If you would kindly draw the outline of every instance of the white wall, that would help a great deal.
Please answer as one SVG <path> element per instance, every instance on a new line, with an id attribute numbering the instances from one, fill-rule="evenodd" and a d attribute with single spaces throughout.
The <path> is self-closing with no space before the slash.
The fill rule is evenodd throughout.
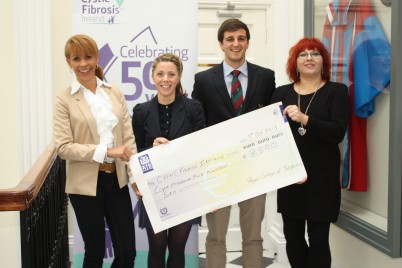
<path id="1" fill-rule="evenodd" d="M 63 4 L 54 4 L 51 9 L 52 11 L 52 52 L 53 77 L 52 86 L 54 95 L 58 91 L 63 89 L 69 86 L 71 82 L 72 75 L 65 59 L 64 54 L 64 47 L 67 40 L 72 34 L 72 23 L 71 16 L 72 8 L 71 1 L 63 1 Z"/>
<path id="2" fill-rule="evenodd" d="M 0 189 L 15 187 L 19 182 L 21 177 L 19 173 L 18 160 L 17 121 L 16 96 L 15 83 L 17 75 L 15 68 L 15 63 L 14 36 L 12 27 L 5 27 L 8 25 L 13 25 L 13 0 L 3 0 L 1 4 L 0 13 L 0 34 L 1 38 L 0 61 L 0 80 L 2 84 L 0 88 L 2 97 L 0 100 L 0 115 L 2 115 L 2 128 L 0 142 L 0 146 L 2 153 L 0 153 L 0 170 L 2 170 L 0 181 Z M 15 212 L 0 212 L 0 237 L 2 241 L 7 241 L 0 244 L 0 258 L 2 267 L 19 267 L 20 252 L 19 247 L 19 213 Z"/>
<path id="3" fill-rule="evenodd" d="M 0 35 L 2 39 L 0 54 L 0 80 L 2 84 L 1 90 L 4 96 L 0 101 L 0 113 L 3 117 L 3 128 L 0 141 L 0 147 L 3 151 L 0 155 L 0 167 L 3 172 L 0 181 L 0 188 L 14 187 L 21 179 L 24 174 L 18 174 L 18 153 L 17 110 L 16 83 L 18 75 L 15 60 L 15 41 L 14 31 L 13 0 L 2 0 L 0 11 Z M 392 268 L 402 267 L 402 259 L 392 259 L 333 225 L 332 224 L 330 238 L 333 258 L 339 267 L 350 268 L 360 267 L 371 268 L 383 267 Z M 51 37 L 52 47 L 51 51 L 52 65 L 52 86 L 53 94 L 69 85 L 71 80 L 71 75 L 64 58 L 64 46 L 65 42 L 71 34 L 71 1 L 64 1 L 63 4 L 52 5 L 52 28 Z M 20 252 L 19 247 L 19 214 L 14 212 L 0 212 L 0 239 L 9 242 L 0 244 L 0 260 L 2 267 L 19 267 Z M 296 18 L 289 18 L 288 23 L 274 26 L 273 32 L 275 32 L 277 40 L 296 40 L 300 37 L 295 36 L 295 28 L 300 27 L 291 22 Z M 278 79 L 278 85 L 288 82 L 282 73 L 286 62 L 288 48 L 273 46 L 277 57 L 274 68 L 279 74 Z M 279 11 L 282 0 L 265 0 L 269 2 L 274 1 Z M 247 4 L 247 1 L 230 1 L 234 3 L 239 2 Z M 216 0 L 216 2 L 228 2 L 223 0 Z M 304 0 L 291 0 L 302 2 Z M 282 63 L 283 69 L 279 70 Z"/>
<path id="4" fill-rule="evenodd" d="M 0 55 L 0 80 L 2 84 L 1 89 L 2 97 L 0 100 L 0 113 L 2 116 L 2 122 L 3 128 L 0 141 L 0 148 L 2 148 L 2 152 L 0 155 L 0 170 L 4 170 L 0 182 L 0 187 L 3 188 L 13 187 L 19 182 L 18 165 L 17 135 L 16 100 L 15 80 L 17 79 L 17 74 L 15 68 L 15 63 L 14 36 L 12 27 L 4 27 L 7 25 L 11 25 L 14 19 L 13 14 L 13 7 L 12 0 L 7 0 L 2 3 L 0 10 L 0 23 L 3 27 L 0 27 L 1 44 Z"/>
<path id="5" fill-rule="evenodd" d="M 0 181 L 0 189 L 12 188 L 18 184 L 22 179 L 24 175 L 20 170 L 24 170 L 19 151 L 29 154 L 29 148 L 23 148 L 19 136 L 21 133 L 19 124 L 21 116 L 21 107 L 17 104 L 21 101 L 18 96 L 18 84 L 22 79 L 23 72 L 18 67 L 17 58 L 18 60 L 17 48 L 21 46 L 18 40 L 18 30 L 15 22 L 18 20 L 21 11 L 16 9 L 16 5 L 21 4 L 21 1 L 17 2 L 13 0 L 2 0 L 0 11 L 0 36 L 2 37 L 0 53 L 0 80 L 2 83 L 1 91 L 3 98 L 0 99 L 0 113 L 3 118 L 3 125 L 1 134 L 0 145 L 2 152 L 0 155 L 0 169 L 2 173 Z M 57 25 L 54 24 L 52 46 L 52 51 L 42 52 L 54 59 L 52 63 L 54 76 L 49 75 L 55 84 L 58 80 L 65 88 L 70 80 L 70 73 L 63 56 L 63 46 L 60 50 L 60 43 L 64 43 L 71 30 L 71 13 L 65 5 L 58 3 L 52 6 L 55 6 L 53 21 L 57 21 Z M 0 248 L 0 267 L 20 267 L 20 245 L 19 212 L 0 212 L 0 238 L 6 243 L 1 243 Z M 40 63 L 30 59 L 22 59 L 24 69 L 37 67 Z M 35 69 L 27 69 L 31 74 L 35 76 Z M 36 36 L 43 37 L 39 33 L 35 32 Z M 40 113 L 32 116 L 41 117 Z M 25 88 L 25 93 L 31 88 Z M 58 59 L 63 58 L 63 63 Z M 68 6 L 70 6 L 70 2 L 67 0 Z M 33 9 L 31 14 L 35 14 Z"/>

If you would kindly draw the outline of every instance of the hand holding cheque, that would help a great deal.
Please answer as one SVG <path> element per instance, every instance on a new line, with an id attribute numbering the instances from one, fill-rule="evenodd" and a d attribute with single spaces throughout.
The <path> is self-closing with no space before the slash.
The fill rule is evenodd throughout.
<path id="1" fill-rule="evenodd" d="M 207 213 L 219 208 L 231 205 L 239 202 L 303 180 L 307 175 L 292 135 L 286 116 L 283 116 L 281 103 L 276 103 L 271 105 L 182 137 L 164 144 L 139 153 L 131 157 L 130 164 L 138 187 L 143 196 L 143 200 L 155 232 L 161 231 L 193 218 Z"/>

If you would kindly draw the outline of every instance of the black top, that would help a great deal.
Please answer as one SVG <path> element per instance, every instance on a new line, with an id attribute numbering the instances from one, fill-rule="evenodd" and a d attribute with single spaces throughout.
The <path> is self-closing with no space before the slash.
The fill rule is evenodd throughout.
<path id="1" fill-rule="evenodd" d="M 328 221 L 335 222 L 339 214 L 341 193 L 340 180 L 340 156 L 339 143 L 343 140 L 348 126 L 350 105 L 349 100 L 348 89 L 343 83 L 327 82 L 317 92 L 308 109 L 309 120 L 305 128 L 307 132 L 303 137 L 298 133 L 299 123 L 292 121 L 288 116 L 288 120 L 300 154 L 307 172 L 308 180 L 302 184 L 295 184 L 279 189 L 277 197 L 278 211 L 288 216 L 315 221 Z M 298 104 L 298 96 L 293 83 L 279 87 L 274 93 L 271 103 L 282 101 L 284 107 Z M 305 112 L 314 93 L 300 96 L 301 111 Z"/>
<path id="2" fill-rule="evenodd" d="M 205 127 L 205 121 L 202 107 L 199 101 L 188 98 L 184 96 L 177 96 L 172 104 L 166 109 L 170 111 L 168 117 L 166 114 L 162 117 L 159 115 L 167 108 L 159 109 L 158 106 L 157 97 L 155 97 L 151 100 L 143 103 L 137 104 L 133 109 L 132 124 L 138 152 L 143 151 L 152 147 L 154 139 L 162 136 L 170 140 L 177 138 L 201 129 Z M 167 118 L 171 118 L 168 124 L 167 122 Z M 165 133 L 161 132 L 165 129 Z M 167 128 L 168 128 L 168 132 L 166 133 Z"/>
<path id="3" fill-rule="evenodd" d="M 167 138 L 169 137 L 170 127 L 171 126 L 172 114 L 174 102 L 172 103 L 167 105 L 163 105 L 158 103 L 159 119 L 160 126 L 161 130 L 162 137 Z"/>
<path id="4" fill-rule="evenodd" d="M 188 98 L 184 96 L 176 96 L 175 101 L 171 104 L 167 105 L 162 105 L 157 102 L 157 96 L 151 100 L 137 105 L 133 108 L 132 124 L 138 152 L 143 151 L 152 147 L 154 139 L 158 137 L 165 137 L 170 141 L 201 129 L 205 127 L 204 113 L 201 105 L 199 101 Z M 141 198 L 138 203 L 139 217 L 139 227 L 144 228 L 152 228 L 151 224 Z M 201 224 L 201 216 L 188 221 L 185 224 Z"/>

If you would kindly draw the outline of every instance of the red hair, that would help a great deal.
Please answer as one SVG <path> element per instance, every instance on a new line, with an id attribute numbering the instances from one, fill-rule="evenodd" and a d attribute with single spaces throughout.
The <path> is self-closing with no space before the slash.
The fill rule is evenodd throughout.
<path id="1" fill-rule="evenodd" d="M 323 70 L 321 76 L 323 80 L 328 81 L 330 78 L 330 56 L 327 50 L 324 45 L 319 39 L 315 38 L 303 38 L 297 42 L 294 46 L 289 49 L 289 55 L 286 68 L 286 72 L 288 76 L 291 81 L 296 82 L 301 81 L 297 73 L 297 60 L 299 53 L 306 50 L 306 49 L 310 50 L 314 50 L 319 51 L 321 55 L 323 60 Z"/>

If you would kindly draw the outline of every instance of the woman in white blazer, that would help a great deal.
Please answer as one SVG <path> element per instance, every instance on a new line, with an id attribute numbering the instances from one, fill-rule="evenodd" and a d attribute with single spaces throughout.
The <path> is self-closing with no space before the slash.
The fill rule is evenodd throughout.
<path id="1" fill-rule="evenodd" d="M 136 153 L 136 147 L 129 114 L 123 94 L 115 87 L 103 81 L 103 70 L 98 64 L 99 57 L 97 45 L 91 37 L 84 35 L 75 35 L 68 39 L 65 48 L 65 56 L 68 64 L 75 76 L 71 86 L 58 93 L 55 101 L 54 116 L 54 139 L 59 156 L 67 161 L 67 174 L 66 191 L 69 195 L 85 245 L 85 253 L 83 267 L 102 267 L 105 250 L 105 219 L 111 235 L 114 252 L 114 259 L 112 267 L 133 267 L 136 253 L 133 212 L 128 187 L 128 177 L 132 175 L 127 162 L 132 154 Z"/>

